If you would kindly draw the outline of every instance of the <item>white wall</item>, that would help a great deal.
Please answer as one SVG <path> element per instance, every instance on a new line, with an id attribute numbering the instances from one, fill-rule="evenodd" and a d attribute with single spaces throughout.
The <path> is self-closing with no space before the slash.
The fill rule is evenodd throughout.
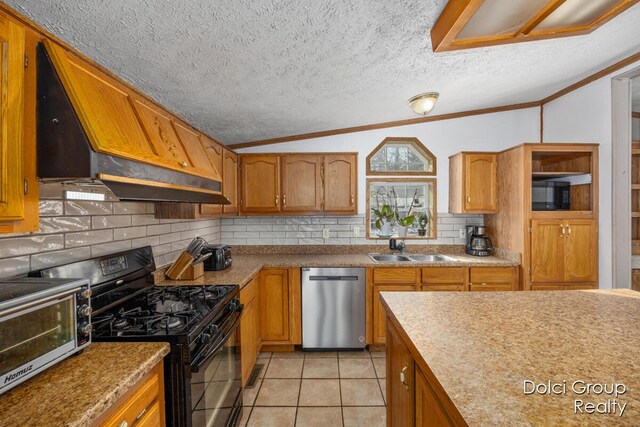
<path id="1" fill-rule="evenodd" d="M 497 113 L 376 130 L 256 147 L 238 151 L 245 153 L 292 152 L 358 152 L 358 190 L 358 214 L 364 214 L 366 209 L 365 196 L 366 165 L 365 158 L 385 137 L 416 137 L 437 157 L 437 212 L 448 212 L 448 156 L 461 151 L 499 151 L 524 142 L 539 142 L 539 108 L 531 108 Z"/>
<path id="2" fill-rule="evenodd" d="M 558 142 L 599 143 L 600 207 L 599 230 L 599 254 L 600 288 L 612 288 L 612 209 L 612 109 L 611 78 L 640 66 L 640 61 L 629 66 L 610 75 L 606 76 L 549 103 L 544 105 L 544 142 Z"/>

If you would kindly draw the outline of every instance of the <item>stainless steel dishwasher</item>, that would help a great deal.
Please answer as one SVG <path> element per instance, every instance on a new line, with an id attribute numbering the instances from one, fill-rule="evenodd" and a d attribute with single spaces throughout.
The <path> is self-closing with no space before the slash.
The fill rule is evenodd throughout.
<path id="1" fill-rule="evenodd" d="M 365 295 L 365 268 L 302 268 L 302 349 L 361 349 L 365 347 L 366 302 Z"/>

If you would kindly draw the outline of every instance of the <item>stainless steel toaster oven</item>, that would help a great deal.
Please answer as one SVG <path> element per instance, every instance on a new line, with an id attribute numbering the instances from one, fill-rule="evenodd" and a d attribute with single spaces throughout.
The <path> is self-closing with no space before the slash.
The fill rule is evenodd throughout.
<path id="1" fill-rule="evenodd" d="M 0 394 L 53 365 L 69 356 L 79 352 L 91 343 L 91 310 L 90 301 L 91 291 L 88 280 L 65 279 L 13 278 L 0 281 L 0 359 Z"/>

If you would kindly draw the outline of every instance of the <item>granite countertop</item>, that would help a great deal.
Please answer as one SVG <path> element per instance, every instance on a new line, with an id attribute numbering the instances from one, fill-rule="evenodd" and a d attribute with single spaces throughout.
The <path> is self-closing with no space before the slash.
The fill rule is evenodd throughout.
<path id="1" fill-rule="evenodd" d="M 169 344 L 157 342 L 136 343 L 126 342 L 100 342 L 89 345 L 82 354 L 70 357 L 1 395 L 0 396 L 0 426 L 82 426 L 89 425 L 109 408 L 169 353 Z"/>
<path id="2" fill-rule="evenodd" d="M 382 292 L 383 302 L 402 331 L 415 345 L 414 358 L 427 365 L 469 426 L 496 425 L 594 425 L 638 425 L 640 421 L 640 371 L 638 367 L 640 352 L 640 330 L 637 326 L 640 309 L 640 293 L 629 290 L 496 292 L 490 293 Z M 615 399 L 621 404 L 628 403 L 622 416 L 602 414 L 574 414 L 576 399 L 586 402 L 600 403 Z M 576 395 L 571 388 L 574 380 L 609 385 L 616 383 L 625 385 L 627 392 L 620 395 Z M 566 392 L 558 395 L 524 394 L 524 380 L 529 380 L 537 384 L 566 382 Z"/>
<path id="3" fill-rule="evenodd" d="M 486 257 L 475 257 L 464 254 L 443 254 L 457 261 L 427 262 L 411 262 L 383 263 L 375 262 L 366 254 L 301 254 L 287 253 L 281 254 L 233 255 L 233 263 L 231 267 L 225 270 L 207 272 L 200 278 L 193 280 L 169 280 L 164 275 L 164 270 L 160 270 L 156 278 L 156 285 L 203 285 L 236 284 L 241 287 L 248 283 L 262 268 L 328 267 L 406 267 L 410 268 L 425 267 L 454 267 L 483 266 L 488 267 L 511 266 L 518 266 L 517 262 L 492 256 Z"/>

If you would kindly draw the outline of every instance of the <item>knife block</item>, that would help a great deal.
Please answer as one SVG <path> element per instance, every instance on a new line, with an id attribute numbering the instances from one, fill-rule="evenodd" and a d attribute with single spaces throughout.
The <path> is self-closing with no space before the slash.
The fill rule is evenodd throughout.
<path id="1" fill-rule="evenodd" d="M 183 251 L 176 261 L 172 264 L 170 268 L 165 272 L 166 276 L 173 280 L 178 280 L 189 267 L 194 260 L 194 258 L 185 251 Z"/>
<path id="2" fill-rule="evenodd" d="M 175 280 L 193 280 L 198 278 L 204 275 L 204 262 L 200 262 L 194 265 L 192 264 L 187 267 L 182 274 L 178 276 Z"/>

